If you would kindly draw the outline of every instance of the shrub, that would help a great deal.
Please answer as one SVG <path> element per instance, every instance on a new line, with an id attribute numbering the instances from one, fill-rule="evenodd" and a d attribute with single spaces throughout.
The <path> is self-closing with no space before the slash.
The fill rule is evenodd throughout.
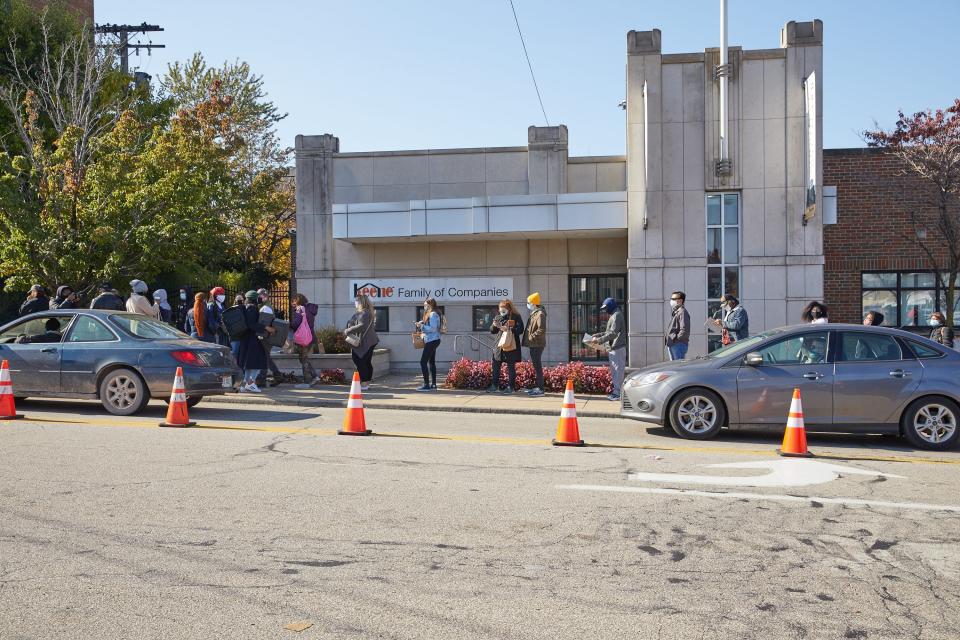
<path id="1" fill-rule="evenodd" d="M 323 347 L 323 352 L 327 354 L 345 354 L 351 351 L 350 345 L 346 342 L 344 334 L 336 328 L 332 326 L 321 327 L 316 329 L 317 338 L 319 342 Z"/>
<path id="2" fill-rule="evenodd" d="M 544 368 L 545 392 L 564 392 L 568 378 L 573 380 L 575 392 L 583 394 L 608 394 L 612 392 L 612 379 L 608 368 L 601 366 L 589 366 L 578 361 Z M 488 361 L 474 361 L 463 358 L 453 363 L 444 381 L 444 388 L 465 389 L 484 389 L 490 385 L 492 380 L 492 363 Z M 532 389 L 535 384 L 535 372 L 531 362 L 520 362 L 516 366 L 518 389 Z M 501 385 L 505 386 L 508 382 L 507 366 L 501 363 Z"/>
<path id="3" fill-rule="evenodd" d="M 337 385 L 346 384 L 347 381 L 344 370 L 338 368 L 336 369 L 324 369 L 318 372 L 318 375 L 320 379 L 320 384 L 329 385 Z"/>

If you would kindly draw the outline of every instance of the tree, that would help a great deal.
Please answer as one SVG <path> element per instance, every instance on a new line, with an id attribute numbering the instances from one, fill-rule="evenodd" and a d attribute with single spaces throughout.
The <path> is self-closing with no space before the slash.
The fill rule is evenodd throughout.
<path id="1" fill-rule="evenodd" d="M 923 252 L 935 273 L 941 290 L 945 291 L 945 311 L 948 326 L 953 326 L 958 275 L 960 275 L 960 209 L 956 205 L 960 192 L 960 97 L 949 108 L 932 111 L 918 112 L 909 117 L 900 111 L 893 129 L 889 132 L 879 128 L 863 133 L 870 147 L 884 148 L 903 162 L 905 174 L 918 177 L 931 188 L 937 212 L 934 233 L 926 235 L 920 212 L 915 209 L 911 210 L 911 219 L 914 229 L 913 238 Z"/>

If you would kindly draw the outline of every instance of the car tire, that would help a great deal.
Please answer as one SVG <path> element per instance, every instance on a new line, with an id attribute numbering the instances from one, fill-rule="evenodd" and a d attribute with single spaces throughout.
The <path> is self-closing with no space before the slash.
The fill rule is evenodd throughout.
<path id="1" fill-rule="evenodd" d="M 726 423 L 726 410 L 721 398 L 715 393 L 705 388 L 691 388 L 683 390 L 675 396 L 670 406 L 669 415 L 670 426 L 677 435 L 686 439 L 704 440 L 715 437 Z"/>
<path id="2" fill-rule="evenodd" d="M 137 373 L 130 369 L 122 368 L 108 372 L 102 380 L 99 387 L 101 403 L 108 412 L 114 415 L 126 416 L 135 414 L 142 410 L 149 401 L 150 395 L 145 383 Z"/>
<path id="3" fill-rule="evenodd" d="M 196 406 L 203 398 L 203 396 L 186 396 L 186 403 L 189 408 Z M 168 397 L 163 401 L 169 405 L 170 401 Z"/>
<path id="4" fill-rule="evenodd" d="M 960 407 L 954 400 L 941 396 L 928 396 L 917 400 L 910 404 L 902 416 L 901 423 L 902 432 L 911 445 L 917 448 L 936 451 L 946 451 L 953 447 L 960 436 Z"/>

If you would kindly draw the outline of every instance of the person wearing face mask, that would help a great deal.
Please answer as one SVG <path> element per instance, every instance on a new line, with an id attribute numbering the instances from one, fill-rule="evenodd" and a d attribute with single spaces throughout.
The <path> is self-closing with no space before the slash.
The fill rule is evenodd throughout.
<path id="1" fill-rule="evenodd" d="M 155 302 L 151 304 L 146 295 L 148 288 L 147 284 L 141 280 L 135 279 L 130 282 L 131 294 L 126 303 L 126 310 L 131 313 L 141 314 L 155 319 L 159 319 L 159 307 Z"/>
<path id="2" fill-rule="evenodd" d="M 602 304 L 599 311 L 609 314 L 605 332 L 592 335 L 595 341 L 606 346 L 608 353 L 608 364 L 612 381 L 612 393 L 606 397 L 611 401 L 619 401 L 625 373 L 627 337 L 625 323 L 622 312 L 616 300 L 612 298 L 606 298 Z"/>
<path id="3" fill-rule="evenodd" d="M 528 347 L 532 364 L 534 368 L 536 378 L 535 387 L 527 392 L 532 397 L 543 395 L 545 386 L 542 362 L 542 357 L 546 344 L 546 315 L 545 310 L 541 303 L 541 297 L 539 292 L 533 292 L 527 299 L 527 307 L 530 312 L 523 337 L 523 346 Z"/>
<path id="4" fill-rule="evenodd" d="M 368 390 L 373 376 L 373 369 L 372 360 L 375 348 L 379 341 L 375 328 L 376 314 L 374 307 L 368 296 L 360 294 L 356 296 L 354 302 L 356 311 L 348 322 L 344 332 L 345 336 L 355 336 L 359 341 L 356 347 L 351 344 L 351 354 L 361 381 L 361 390 Z"/>
<path id="5" fill-rule="evenodd" d="M 178 296 L 178 300 L 176 311 L 176 328 L 188 334 L 190 333 L 187 324 L 188 313 L 192 313 L 194 300 L 192 288 L 188 285 L 184 285 L 179 289 Z"/>
<path id="6" fill-rule="evenodd" d="M 883 324 L 885 316 L 879 311 L 872 310 L 867 312 L 863 320 L 863 326 L 880 326 Z"/>
<path id="7" fill-rule="evenodd" d="M 804 309 L 801 316 L 802 322 L 806 324 L 824 324 L 828 323 L 828 309 L 823 303 L 816 301 L 811 301 Z"/>
<path id="8" fill-rule="evenodd" d="M 125 311 L 125 304 L 122 298 L 114 293 L 112 286 L 109 282 L 105 282 L 100 285 L 100 294 L 93 299 L 90 306 L 91 309 L 112 310 L 121 311 Z"/>
<path id="9" fill-rule="evenodd" d="M 272 375 L 272 381 L 269 386 L 276 386 L 281 385 L 285 377 L 271 356 L 271 347 L 267 344 L 263 342 L 263 347 L 266 353 L 268 368 Z M 260 312 L 276 316 L 276 314 L 270 303 L 268 290 L 264 288 L 259 288 L 257 292 L 259 308 Z M 267 382 L 267 371 L 266 367 L 258 378 L 258 384 L 265 386 Z"/>
<path id="10" fill-rule="evenodd" d="M 153 296 L 158 308 L 159 319 L 163 322 L 169 324 L 171 323 L 173 313 L 172 308 L 167 299 L 167 293 L 165 289 L 160 288 L 155 290 Z"/>
<path id="11" fill-rule="evenodd" d="M 521 360 L 521 352 L 520 347 L 524 329 L 522 319 L 509 299 L 500 300 L 497 317 L 492 322 L 490 333 L 497 336 L 492 358 L 492 382 L 486 393 L 492 393 L 499 389 L 501 370 L 501 364 L 507 364 L 509 387 L 502 392 L 506 395 L 514 393 L 516 382 L 516 363 Z M 503 336 L 507 333 L 512 333 L 512 340 Z"/>
<path id="12" fill-rule="evenodd" d="M 720 328 L 724 335 L 723 344 L 728 344 L 749 337 L 749 320 L 747 312 L 740 304 L 739 300 L 733 294 L 725 294 L 721 299 L 721 308 L 720 312 L 721 318 L 712 319 L 713 324 Z"/>
<path id="13" fill-rule="evenodd" d="M 207 319 L 208 309 L 206 302 L 207 293 L 203 292 L 199 292 L 195 294 L 194 305 L 187 313 L 185 321 L 185 332 L 192 338 L 210 343 L 214 342 L 213 336 L 209 332 Z"/>
<path id="14" fill-rule="evenodd" d="M 207 329 L 213 342 L 217 344 L 228 346 L 230 342 L 228 333 L 223 321 L 223 311 L 225 307 L 226 292 L 224 288 L 220 286 L 213 287 L 209 294 L 209 301 L 207 305 Z"/>
<path id="15" fill-rule="evenodd" d="M 441 324 L 441 318 L 437 310 L 437 304 L 435 299 L 431 297 L 426 299 L 423 305 L 424 312 L 421 320 L 415 323 L 417 328 L 422 334 L 424 342 L 420 363 L 424 383 L 417 391 L 428 391 L 437 389 L 436 380 L 437 375 L 436 366 L 436 352 L 441 342 L 440 330 Z"/>
<path id="16" fill-rule="evenodd" d="M 684 360 L 689 347 L 690 325 L 690 316 L 685 307 L 685 293 L 681 291 L 675 291 L 671 294 L 670 303 L 672 311 L 671 318 L 665 333 L 665 344 L 669 352 L 670 360 Z"/>
<path id="17" fill-rule="evenodd" d="M 946 325 L 945 315 L 938 311 L 931 314 L 929 324 L 932 328 L 930 339 L 949 348 L 954 348 L 954 330 L 950 327 Z"/>

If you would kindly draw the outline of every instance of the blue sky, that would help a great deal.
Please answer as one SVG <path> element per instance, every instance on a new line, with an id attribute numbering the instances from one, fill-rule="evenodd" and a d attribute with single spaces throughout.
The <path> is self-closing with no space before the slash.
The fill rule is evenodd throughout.
<path id="1" fill-rule="evenodd" d="M 523 54 L 508 0 L 191 0 L 96 0 L 96 22 L 160 24 L 166 31 L 148 36 L 168 47 L 131 60 L 131 64 L 158 77 L 170 61 L 185 59 L 200 50 L 212 64 L 241 58 L 263 77 L 271 97 L 288 116 L 279 126 L 283 141 L 292 145 L 295 134 L 332 133 L 340 137 L 342 151 L 525 145 L 527 126 L 544 123 Z M 908 112 L 947 105 L 960 95 L 960 76 L 953 53 L 960 16 L 959 0 L 930 0 L 912 6 L 890 0 L 730 0 L 730 43 L 752 49 L 779 47 L 779 28 L 788 20 L 822 19 L 825 24 L 825 147 L 864 146 L 857 133 L 877 122 L 890 127 L 899 107 Z M 719 45 L 719 0 L 577 0 L 514 0 L 551 124 L 569 126 L 571 155 L 623 154 L 625 146 L 623 113 L 616 105 L 624 96 L 626 31 L 661 28 L 664 53 L 692 52 Z"/>

